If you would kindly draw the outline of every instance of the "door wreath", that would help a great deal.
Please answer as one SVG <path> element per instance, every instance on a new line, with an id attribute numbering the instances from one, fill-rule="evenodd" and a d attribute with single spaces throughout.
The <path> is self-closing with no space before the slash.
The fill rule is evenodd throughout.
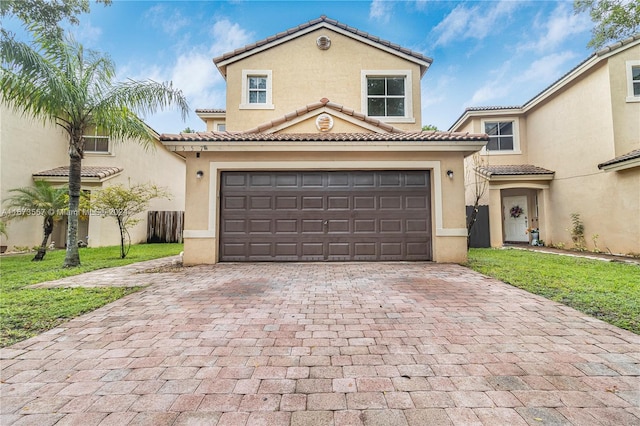
<path id="1" fill-rule="evenodd" d="M 520 206 L 516 205 L 510 209 L 510 215 L 512 218 L 516 218 L 520 217 L 523 213 L 524 212 L 523 210 Z"/>

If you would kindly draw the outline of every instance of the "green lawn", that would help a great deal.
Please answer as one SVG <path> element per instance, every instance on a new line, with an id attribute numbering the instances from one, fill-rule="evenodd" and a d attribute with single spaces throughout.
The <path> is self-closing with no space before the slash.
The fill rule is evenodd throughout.
<path id="1" fill-rule="evenodd" d="M 640 265 L 615 262 L 610 262 L 511 249 L 470 249 L 467 267 L 533 293 L 564 304 L 614 325 L 640 334 Z"/>
<path id="2" fill-rule="evenodd" d="M 184 247 L 180 244 L 144 244 L 132 246 L 128 256 L 124 259 L 119 258 L 119 247 L 87 248 L 80 249 L 81 266 L 76 268 L 62 268 L 65 250 L 58 250 L 47 253 L 44 260 L 40 262 L 32 262 L 33 253 L 18 255 L 3 256 L 0 260 L 0 347 L 4 347 L 33 336 L 55 327 L 61 323 L 79 315 L 88 312 L 138 290 L 140 288 L 77 288 L 29 289 L 25 287 L 31 284 L 62 278 L 98 269 L 120 266 L 142 261 L 179 254 Z"/>

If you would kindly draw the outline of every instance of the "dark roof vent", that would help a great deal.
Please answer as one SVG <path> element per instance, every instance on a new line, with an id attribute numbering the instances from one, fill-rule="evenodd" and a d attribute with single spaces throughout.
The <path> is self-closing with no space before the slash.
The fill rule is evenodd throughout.
<path id="1" fill-rule="evenodd" d="M 329 37 L 324 35 L 317 37 L 316 43 L 319 49 L 323 50 L 327 50 L 329 49 L 331 45 L 331 41 Z"/>

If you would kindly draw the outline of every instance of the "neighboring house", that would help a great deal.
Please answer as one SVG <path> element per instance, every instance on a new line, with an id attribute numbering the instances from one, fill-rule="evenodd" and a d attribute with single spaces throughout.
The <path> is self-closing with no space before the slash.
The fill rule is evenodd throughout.
<path id="1" fill-rule="evenodd" d="M 86 136 L 85 155 L 82 166 L 82 189 L 90 192 L 112 184 L 121 184 L 125 186 L 144 183 L 151 183 L 167 189 L 171 194 L 171 200 L 159 199 L 151 200 L 149 211 L 184 211 L 185 159 L 167 151 L 159 141 L 154 142 L 155 147 L 146 148 L 134 141 L 117 142 L 96 134 Z M 29 186 L 36 180 L 43 180 L 62 185 L 68 183 L 68 135 L 54 125 L 46 125 L 39 121 L 33 120 L 16 113 L 4 106 L 0 106 L 1 201 L 11 195 L 10 189 Z M 84 220 L 79 221 L 78 239 L 83 240 L 93 247 L 115 245 L 120 243 L 119 231 L 116 221 L 109 217 L 103 219 L 98 215 L 90 215 Z M 28 217 L 22 220 L 14 219 L 9 221 L 6 244 L 10 248 L 40 245 L 42 238 L 42 217 Z M 142 221 L 131 230 L 132 243 L 144 242 L 147 238 L 147 214 L 141 214 Z M 66 217 L 56 224 L 51 239 L 58 248 L 66 245 Z"/>
<path id="2" fill-rule="evenodd" d="M 466 258 L 466 234 L 464 208 L 463 158 L 481 149 L 489 138 L 483 134 L 421 131 L 420 81 L 432 62 L 430 58 L 323 16 L 214 59 L 215 64 L 227 83 L 226 108 L 196 110 L 207 125 L 207 132 L 186 134 L 166 134 L 159 137 L 167 148 L 187 158 L 184 263 L 189 264 L 239 261 L 434 260 L 440 262 L 463 262 Z"/>
<path id="3" fill-rule="evenodd" d="M 505 242 L 529 242 L 528 228 L 539 228 L 541 239 L 547 244 L 563 243 L 568 247 L 574 246 L 570 233 L 572 212 L 579 214 L 583 222 L 587 248 L 624 254 L 640 253 L 640 34 L 596 52 L 539 94 L 520 107 L 490 107 L 468 108 L 451 127 L 451 131 L 487 132 L 492 137 L 481 153 L 482 160 L 478 165 L 468 161 L 467 167 L 476 173 L 467 173 L 467 187 L 473 189 L 476 178 L 488 182 L 488 188 L 480 203 L 489 207 L 490 246 L 499 247 Z M 510 214 L 514 207 L 522 208 L 522 214 Z M 472 190 L 467 192 L 467 204 L 471 203 Z"/>

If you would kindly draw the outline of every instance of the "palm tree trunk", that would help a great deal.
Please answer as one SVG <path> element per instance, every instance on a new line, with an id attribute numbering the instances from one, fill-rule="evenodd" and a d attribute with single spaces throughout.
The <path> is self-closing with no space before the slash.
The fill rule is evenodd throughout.
<path id="1" fill-rule="evenodd" d="M 53 230 L 53 217 L 45 216 L 43 225 L 44 235 L 41 245 L 38 250 L 32 261 L 42 261 L 46 253 L 48 241 L 51 234 Z"/>
<path id="2" fill-rule="evenodd" d="M 75 267 L 80 265 L 80 260 L 77 239 L 79 212 L 79 206 L 81 186 L 81 164 L 82 158 L 78 151 L 73 148 L 75 147 L 70 147 L 69 193 L 68 229 L 66 254 L 63 267 Z"/>

